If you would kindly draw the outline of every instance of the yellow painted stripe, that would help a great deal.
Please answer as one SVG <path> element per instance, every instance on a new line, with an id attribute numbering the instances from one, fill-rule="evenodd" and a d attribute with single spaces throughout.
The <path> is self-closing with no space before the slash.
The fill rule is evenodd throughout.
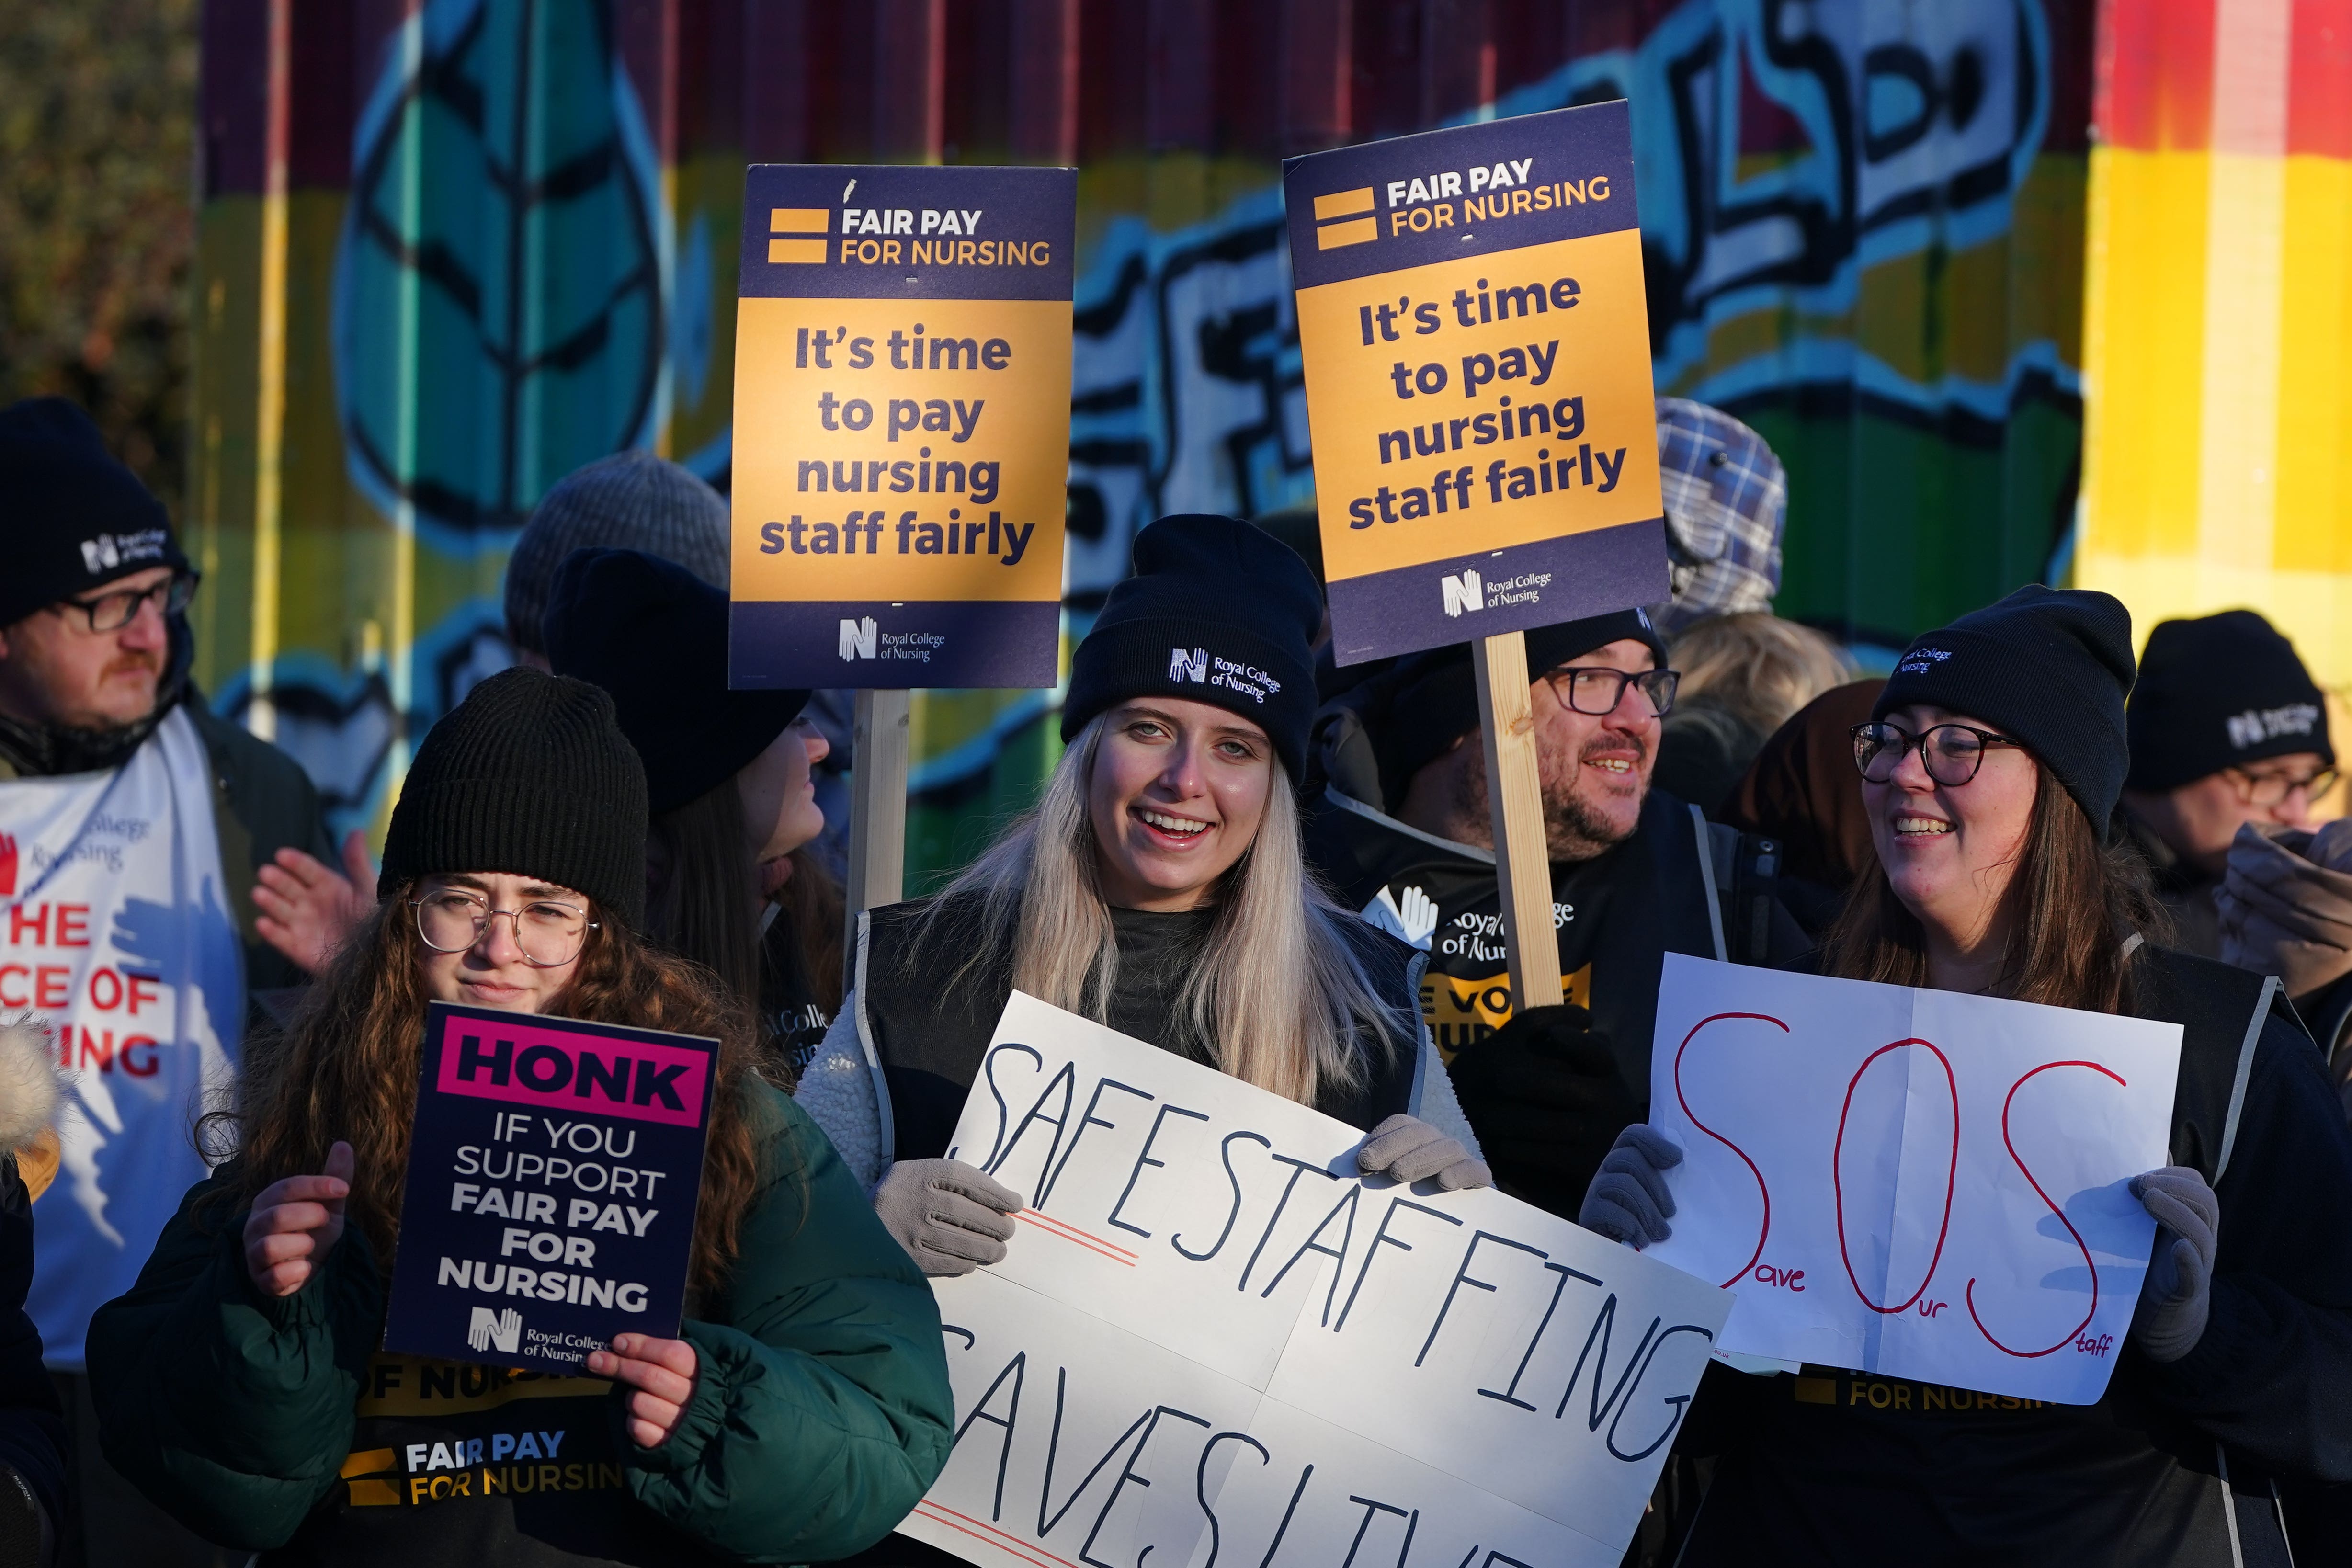
<path id="1" fill-rule="evenodd" d="M 774 234 L 824 234 L 829 232 L 830 208 L 771 208 L 770 233 Z"/>
<path id="2" fill-rule="evenodd" d="M 283 477 L 289 310 L 289 174 L 287 159 L 277 154 L 274 145 L 290 111 L 291 0 L 270 0 L 268 23 L 268 145 L 261 213 L 257 380 L 251 636 L 248 662 L 250 691 L 245 723 L 251 732 L 266 742 L 277 738 L 273 668 L 278 651 L 282 556 Z"/>
<path id="3" fill-rule="evenodd" d="M 396 1462 L 396 1450 L 389 1447 L 371 1450 L 355 1451 L 349 1455 L 339 1471 L 340 1478 L 346 1479 L 394 1468 Z"/>
<path id="4" fill-rule="evenodd" d="M 828 241 L 821 238 L 794 239 L 772 239 L 769 240 L 767 260 L 772 264 L 821 264 L 828 259 Z"/>
<path id="5" fill-rule="evenodd" d="M 1326 250 L 1376 240 L 1378 236 L 1376 220 L 1370 216 L 1330 225 L 1317 230 L 1318 250 Z"/>
<path id="6" fill-rule="evenodd" d="M 1314 201 L 1314 217 L 1318 222 L 1372 211 L 1374 194 L 1370 186 L 1316 197 Z"/>
<path id="7" fill-rule="evenodd" d="M 2210 187 L 2209 156 L 2201 153 L 2147 153 L 2102 146 L 2092 153 L 2083 374 L 2086 395 L 2081 556 L 2193 556 L 2198 545 L 2202 378 L 2205 349 L 2206 212 Z"/>
<path id="8" fill-rule="evenodd" d="M 2201 397 L 2198 554 L 2206 564 L 2263 569 L 2272 565 L 2278 436 L 2282 273 L 2284 247 L 2284 165 L 2282 158 L 2217 153 L 2210 159 L 2203 330 L 2204 377 L 2197 395 Z"/>
<path id="9" fill-rule="evenodd" d="M 2284 220 L 2288 240 L 2283 259 L 2280 312 L 2284 325 L 2279 355 L 2276 508 L 2273 543 L 2273 565 L 2284 571 L 2352 574 L 2352 163 L 2314 155 L 2297 155 L 2285 161 Z"/>

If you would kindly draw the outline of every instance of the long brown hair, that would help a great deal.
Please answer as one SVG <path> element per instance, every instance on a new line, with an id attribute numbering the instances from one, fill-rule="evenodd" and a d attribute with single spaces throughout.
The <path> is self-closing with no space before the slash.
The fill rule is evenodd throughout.
<path id="1" fill-rule="evenodd" d="M 735 776 L 730 774 L 698 798 L 651 819 L 648 846 L 655 851 L 656 873 L 648 890 L 646 933 L 677 953 L 709 969 L 740 1008 L 745 1026 L 758 1030 L 760 983 L 760 939 L 753 867 L 747 851 L 748 827 Z"/>
<path id="2" fill-rule="evenodd" d="M 761 1005 L 762 962 L 758 889 L 745 847 L 750 837 L 736 779 L 731 775 L 699 798 L 652 819 L 648 837 L 658 863 L 649 889 L 646 933 L 669 949 L 709 968 L 744 1008 L 746 1024 L 764 1045 L 772 1026 Z M 780 910 L 820 1005 L 829 1016 L 842 1000 L 845 918 L 843 890 L 810 846 L 791 853 L 792 873 L 778 896 Z"/>
<path id="3" fill-rule="evenodd" d="M 247 1206 L 269 1184 L 289 1175 L 319 1172 L 335 1141 L 349 1142 L 357 1158 L 346 1216 L 387 1269 L 397 1241 L 427 1002 L 418 960 L 423 948 L 402 887 L 364 921 L 309 991 L 284 1034 L 249 1051 L 236 1109 L 205 1118 L 208 1144 L 235 1140 L 239 1178 L 224 1194 Z M 570 981 L 549 1011 L 558 1016 L 717 1037 L 719 1044 L 690 1271 L 692 1282 L 706 1292 L 722 1284 L 737 1248 L 741 1221 L 763 1180 L 792 1160 L 763 1161 L 758 1142 L 783 1131 L 754 1130 L 748 1115 L 759 1060 L 740 1012 L 697 965 L 652 946 L 606 912 L 592 908 L 593 928 Z"/>
<path id="4" fill-rule="evenodd" d="M 791 875 L 778 895 L 782 915 L 797 944 L 818 1006 L 828 1016 L 838 1011 L 845 993 L 845 894 L 812 844 L 791 853 Z"/>
<path id="5" fill-rule="evenodd" d="M 2001 903 L 2010 935 L 1996 994 L 2016 1000 L 2113 1014 L 2129 1009 L 2130 968 L 2125 945 L 2132 934 L 2162 942 L 2168 925 L 2154 898 L 2145 860 L 2126 845 L 2103 846 L 2085 812 L 2038 759 L 2035 802 Z M 1924 927 L 1895 896 L 1873 847 L 1866 856 L 1843 911 L 1823 940 L 1826 973 L 1914 987 L 1930 984 Z"/>

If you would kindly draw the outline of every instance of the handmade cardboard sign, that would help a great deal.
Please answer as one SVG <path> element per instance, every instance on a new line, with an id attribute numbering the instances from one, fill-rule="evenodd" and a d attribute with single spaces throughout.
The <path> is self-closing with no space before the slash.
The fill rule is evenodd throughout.
<path id="1" fill-rule="evenodd" d="M 1645 296 L 1628 105 L 1614 101 L 1396 138 L 1288 160 L 1285 195 L 1335 654 L 1341 665 L 1663 601 L 1668 596 Z"/>
<path id="2" fill-rule="evenodd" d="M 736 333 L 730 684 L 738 688 L 823 686 L 865 688 L 1048 687 L 1056 679 L 1071 375 L 1076 172 L 1068 169 L 760 164 L 747 169 Z"/>
<path id="3" fill-rule="evenodd" d="M 436 1003 L 430 1005 L 383 1349 L 436 1359 L 488 1363 L 552 1373 L 575 1372 L 618 1331 L 677 1337 L 696 1216 L 717 1042 L 707 1038 Z"/>
<path id="4" fill-rule="evenodd" d="M 2126 1185 L 2132 1176 L 2165 1164 L 2181 1040 L 2179 1026 L 1946 992 L 1785 973 L 1667 954 L 1656 1024 L 1651 1120 L 1685 1152 L 1666 1177 L 1675 1203 L 1672 1238 L 1647 1254 L 1732 1289 L 1738 1300 L 1720 1340 L 1727 1352 L 1864 1371 L 2010 1396 L 2066 1404 L 2094 1404 L 2104 1392 L 2128 1330 L 2150 1255 L 2155 1223 Z"/>
<path id="5" fill-rule="evenodd" d="M 1613 1565 L 1633 1533 L 1729 1303 L 1722 1291 L 1490 1190 L 1446 1194 L 1356 1174 L 1357 1129 L 1015 993 L 1001 1021 L 950 1151 L 1030 1196 L 1004 1263 L 937 1282 L 957 1401 L 959 1439 L 944 1473 L 902 1531 L 985 1564 L 1239 1561 L 1265 1564 L 1337 1561 L 1336 1542 L 1354 1542 L 1353 1562 Z"/>

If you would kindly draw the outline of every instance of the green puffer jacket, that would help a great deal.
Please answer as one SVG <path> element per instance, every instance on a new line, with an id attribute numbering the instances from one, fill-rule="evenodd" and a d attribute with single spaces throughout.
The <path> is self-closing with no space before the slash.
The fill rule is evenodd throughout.
<path id="1" fill-rule="evenodd" d="M 277 1564 L 795 1563 L 849 1555 L 884 1536 L 926 1491 L 950 1453 L 952 1405 L 937 1309 L 925 1279 L 884 1229 L 824 1135 L 786 1097 L 763 1085 L 752 1090 L 775 1169 L 747 1215 L 731 1279 L 681 1330 L 698 1355 L 695 1393 L 668 1440 L 649 1451 L 625 1433 L 621 1388 L 600 1383 L 380 1354 L 385 1287 L 367 1248 L 347 1235 L 318 1276 L 292 1298 L 267 1300 L 252 1288 L 240 1257 L 243 1212 L 226 1226 L 198 1203 L 226 1174 L 193 1189 L 131 1292 L 102 1308 L 89 1328 L 89 1366 L 106 1457 L 153 1500 L 199 1533 Z"/>

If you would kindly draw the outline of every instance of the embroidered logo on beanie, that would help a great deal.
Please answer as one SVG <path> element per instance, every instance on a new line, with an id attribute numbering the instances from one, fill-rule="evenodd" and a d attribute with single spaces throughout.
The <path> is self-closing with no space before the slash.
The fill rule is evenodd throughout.
<path id="1" fill-rule="evenodd" d="M 2225 721 L 2231 747 L 2242 750 L 2284 735 L 2311 735 L 2323 713 L 2316 704 L 2297 703 L 2267 710 L 2252 710 L 2228 716 Z"/>
<path id="2" fill-rule="evenodd" d="M 1910 674 L 1926 674 L 1953 656 L 1950 650 L 1929 647 L 1916 647 L 1907 652 L 1897 667 L 1898 673 Z"/>
<path id="3" fill-rule="evenodd" d="M 1282 681 L 1249 663 L 1211 654 L 1205 647 L 1171 647 L 1168 673 L 1169 681 L 1175 684 L 1190 683 L 1221 688 L 1241 694 L 1262 705 L 1269 694 L 1282 691 Z"/>
<path id="4" fill-rule="evenodd" d="M 158 528 L 123 534 L 101 533 L 79 544 L 88 572 L 93 574 L 113 570 L 125 563 L 147 560 L 164 561 L 169 540 L 167 531 Z"/>

